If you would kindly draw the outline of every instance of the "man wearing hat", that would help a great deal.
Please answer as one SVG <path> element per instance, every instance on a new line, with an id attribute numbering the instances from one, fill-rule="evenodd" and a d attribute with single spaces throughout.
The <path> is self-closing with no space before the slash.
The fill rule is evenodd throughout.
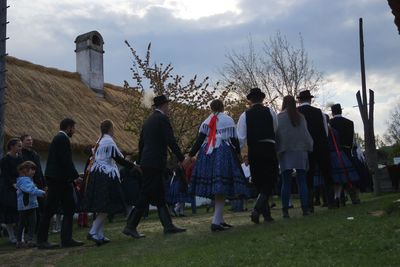
<path id="1" fill-rule="evenodd" d="M 311 101 L 314 97 L 308 89 L 300 92 L 297 98 L 299 102 L 298 110 L 304 115 L 307 122 L 308 129 L 314 141 L 313 150 L 309 155 L 309 169 L 307 175 L 307 179 L 309 194 L 309 208 L 312 213 L 314 210 L 314 206 L 313 202 L 314 194 L 314 178 L 316 167 L 317 165 L 324 179 L 325 193 L 328 204 L 328 208 L 332 208 L 334 200 L 333 181 L 331 173 L 331 167 L 328 140 L 328 128 L 326 116 L 321 109 L 311 106 Z"/>
<path id="2" fill-rule="evenodd" d="M 342 116 L 342 109 L 340 104 L 336 104 L 331 106 L 331 110 L 333 118 L 329 122 L 331 127 L 335 129 L 338 133 L 339 138 L 338 139 L 340 148 L 352 162 L 354 167 L 352 152 L 354 136 L 354 122 Z M 361 202 L 358 197 L 359 188 L 358 190 L 357 182 L 353 182 L 353 190 L 349 190 L 351 199 L 353 204 L 357 204 Z"/>
<path id="3" fill-rule="evenodd" d="M 253 88 L 247 96 L 247 98 L 251 103 L 251 107 L 240 116 L 238 123 L 238 137 L 242 147 L 247 140 L 248 152 L 248 157 L 252 181 L 258 193 L 258 197 L 255 204 L 254 209 L 251 214 L 251 220 L 255 223 L 259 223 L 259 218 L 261 214 L 264 218 L 265 222 L 273 221 L 271 215 L 268 200 L 278 176 L 278 161 L 275 146 L 275 133 L 277 129 L 277 117 L 275 112 L 269 108 L 264 106 L 263 101 L 266 95 L 258 88 Z"/>
<path id="4" fill-rule="evenodd" d="M 169 101 L 165 95 L 161 95 L 154 98 L 154 111 L 145 121 L 140 135 L 139 146 L 139 162 L 143 175 L 143 182 L 141 192 L 135 207 L 129 215 L 127 220 L 127 224 L 123 232 L 126 235 L 136 238 L 144 237 L 144 235 L 138 233 L 136 229 L 149 203 L 157 207 L 159 218 L 164 228 L 164 233 L 177 233 L 186 231 L 185 229 L 179 228 L 173 225 L 171 217 L 165 201 L 164 182 L 167 160 L 167 151 L 169 147 L 181 163 L 185 159 L 176 141 L 170 121 L 168 117 L 169 113 Z"/>

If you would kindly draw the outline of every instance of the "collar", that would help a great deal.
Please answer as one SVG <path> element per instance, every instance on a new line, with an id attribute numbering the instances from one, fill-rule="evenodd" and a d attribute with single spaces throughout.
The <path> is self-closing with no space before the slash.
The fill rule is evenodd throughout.
<path id="1" fill-rule="evenodd" d="M 157 108 L 154 110 L 157 111 L 164 115 L 166 114 L 161 110 Z"/>
<path id="2" fill-rule="evenodd" d="M 255 103 L 251 105 L 252 107 L 255 106 L 260 105 L 264 107 L 263 103 Z"/>
<path id="3" fill-rule="evenodd" d="M 334 115 L 333 118 L 342 117 L 342 115 L 340 114 L 336 114 L 338 115 Z"/>
<path id="4" fill-rule="evenodd" d="M 299 106 L 311 106 L 311 104 L 306 102 L 299 104 Z"/>
<path id="5" fill-rule="evenodd" d="M 69 138 L 69 137 L 66 132 L 60 130 L 59 132 L 62 133 Z"/>

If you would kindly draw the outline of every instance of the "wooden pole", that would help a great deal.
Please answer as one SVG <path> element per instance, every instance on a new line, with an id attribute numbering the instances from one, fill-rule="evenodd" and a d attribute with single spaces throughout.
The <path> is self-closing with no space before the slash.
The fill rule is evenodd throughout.
<path id="1" fill-rule="evenodd" d="M 5 116 L 5 99 L 6 79 L 5 74 L 6 76 L 6 66 L 5 62 L 6 52 L 7 29 L 7 8 L 8 8 L 7 4 L 7 0 L 0 0 L 0 157 L 3 157 L 4 148 L 5 126 L 4 128 Z"/>
<path id="2" fill-rule="evenodd" d="M 366 156 L 367 164 L 369 168 L 372 173 L 374 188 L 374 192 L 376 195 L 380 193 L 380 185 L 379 180 L 376 174 L 377 168 L 377 155 L 375 139 L 374 128 L 374 91 L 369 90 L 369 109 L 368 106 L 368 102 L 366 84 L 365 64 L 364 55 L 363 25 L 363 21 L 361 17 L 359 20 L 360 54 L 361 76 L 362 90 L 357 92 L 356 96 L 361 117 L 363 122 L 364 128 L 365 152 Z"/>

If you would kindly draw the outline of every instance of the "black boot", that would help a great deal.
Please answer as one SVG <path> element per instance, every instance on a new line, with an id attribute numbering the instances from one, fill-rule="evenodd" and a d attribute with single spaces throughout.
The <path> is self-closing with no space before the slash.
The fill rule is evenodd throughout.
<path id="1" fill-rule="evenodd" d="M 138 233 L 136 229 L 142 217 L 144 212 L 140 210 L 135 207 L 131 212 L 128 217 L 126 226 L 122 232 L 124 234 L 132 237 L 137 239 L 145 237 L 145 235 Z"/>
<path id="2" fill-rule="evenodd" d="M 168 210 L 167 206 L 163 205 L 165 206 L 158 206 L 157 209 L 160 220 L 164 228 L 164 233 L 168 234 L 172 234 L 176 233 L 185 232 L 186 230 L 187 229 L 179 228 L 173 225 L 169 210 Z"/>
<path id="3" fill-rule="evenodd" d="M 251 217 L 251 221 L 257 224 L 259 224 L 259 218 L 261 214 L 265 213 L 265 211 L 267 208 L 267 195 L 265 194 L 260 193 L 257 199 L 253 210 L 250 217 Z M 269 210 L 269 207 L 268 208 Z"/>
<path id="4" fill-rule="evenodd" d="M 273 222 L 274 220 L 271 216 L 270 208 L 268 202 L 268 198 L 267 201 L 266 206 L 263 212 L 262 213 L 263 219 L 264 217 L 264 222 Z"/>
<path id="5" fill-rule="evenodd" d="M 282 217 L 284 218 L 288 218 L 286 219 L 290 218 L 288 211 L 288 208 L 282 208 Z"/>

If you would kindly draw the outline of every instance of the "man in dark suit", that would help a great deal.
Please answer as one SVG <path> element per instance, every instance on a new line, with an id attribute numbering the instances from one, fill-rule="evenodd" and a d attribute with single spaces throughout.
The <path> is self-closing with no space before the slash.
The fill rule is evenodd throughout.
<path id="1" fill-rule="evenodd" d="M 339 144 L 340 148 L 346 155 L 355 167 L 355 164 L 353 158 L 352 152 L 354 137 L 354 122 L 342 116 L 342 109 L 340 104 L 336 104 L 331 107 L 332 116 L 334 118 L 330 119 L 330 126 L 335 129 L 338 133 Z M 352 188 L 347 188 L 350 193 L 349 194 L 353 204 L 359 204 L 360 200 L 358 196 L 359 194 L 359 186 L 358 182 L 352 182 Z M 341 203 L 345 202 L 343 198 Z"/>
<path id="2" fill-rule="evenodd" d="M 136 229 L 149 203 L 156 206 L 160 220 L 164 228 L 164 233 L 177 233 L 187 231 L 173 225 L 168 208 L 166 204 L 164 188 L 164 179 L 167 161 L 167 149 L 170 148 L 180 162 L 184 162 L 184 157 L 178 145 L 174 136 L 173 130 L 168 117 L 169 109 L 169 100 L 163 95 L 154 98 L 154 104 L 155 110 L 147 119 L 144 123 L 141 133 L 139 143 L 139 162 L 143 175 L 143 182 L 140 195 L 136 205 L 128 217 L 126 226 L 123 232 L 126 235 L 136 238 L 144 237 L 144 235 L 138 233 Z"/>
<path id="3" fill-rule="evenodd" d="M 300 104 L 298 109 L 305 117 L 308 129 L 313 139 L 314 144 L 313 147 L 313 152 L 309 154 L 309 169 L 307 173 L 307 181 L 309 193 L 309 208 L 312 213 L 314 209 L 313 197 L 314 199 L 314 178 L 316 167 L 318 167 L 324 179 L 324 184 L 325 194 L 328 204 L 328 208 L 334 208 L 334 194 L 333 187 L 334 185 L 331 173 L 331 168 L 328 139 L 328 127 L 325 115 L 321 109 L 311 106 L 311 101 L 314 96 L 311 95 L 309 90 L 301 91 L 297 97 Z"/>
<path id="4" fill-rule="evenodd" d="M 73 195 L 73 180 L 80 178 L 72 160 L 72 155 L 71 146 L 69 138 L 71 138 L 75 132 L 75 123 L 72 119 L 66 118 L 60 122 L 60 131 L 53 139 L 50 145 L 47 163 L 45 172 L 45 176 L 47 180 L 48 188 L 47 197 L 45 203 L 44 212 L 39 225 L 38 235 L 37 240 L 39 249 L 53 249 L 56 245 L 48 242 L 48 231 L 51 218 L 56 212 L 61 204 L 64 215 L 61 230 L 61 247 L 73 247 L 83 245 L 83 242 L 72 240 L 72 226 L 74 210 L 75 205 Z"/>

